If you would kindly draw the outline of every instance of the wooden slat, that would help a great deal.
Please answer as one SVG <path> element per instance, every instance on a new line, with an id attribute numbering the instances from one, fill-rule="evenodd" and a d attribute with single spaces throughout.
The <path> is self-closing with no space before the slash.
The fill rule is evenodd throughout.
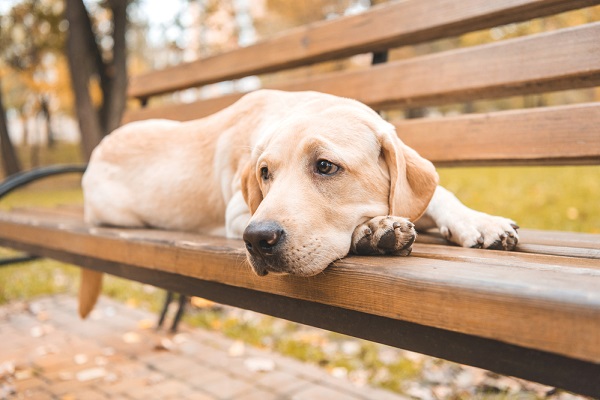
<path id="1" fill-rule="evenodd" d="M 576 247 L 600 250 L 600 236 L 596 234 L 579 233 L 541 230 L 524 230 L 521 235 L 521 237 L 525 242 L 550 246 Z"/>
<path id="2" fill-rule="evenodd" d="M 128 92 L 129 96 L 141 98 L 185 88 L 231 79 L 274 71 L 347 56 L 442 38 L 513 22 L 517 22 L 600 3 L 596 0 L 508 0 L 500 1 L 478 0 L 462 0 L 459 7 L 455 0 L 408 0 L 380 6 L 361 14 L 313 24 L 295 29 L 257 44 L 194 62 L 182 64 L 162 70 L 132 77 Z"/>
<path id="3" fill-rule="evenodd" d="M 485 45 L 451 51 L 378 65 L 366 70 L 332 73 L 313 78 L 278 85 L 271 88 L 291 91 L 314 90 L 359 100 L 376 109 L 394 106 L 424 106 L 471 100 L 576 88 L 592 87 L 600 84 L 600 22 L 582 26 Z M 150 117 L 182 120 L 201 117 L 214 112 L 216 103 L 220 107 L 237 100 L 237 95 L 222 98 L 200 101 L 189 104 L 129 112 L 125 118 L 126 122 Z"/>
<path id="4" fill-rule="evenodd" d="M 588 240 L 600 242 L 598 235 L 589 235 L 574 233 L 563 232 L 555 233 L 559 237 L 553 239 L 549 238 L 544 231 L 526 230 L 519 230 L 520 242 L 515 250 L 522 257 L 526 254 L 536 255 L 536 257 L 545 256 L 554 256 L 575 258 L 581 261 L 588 259 L 591 266 L 596 267 L 600 264 L 600 250 L 596 244 L 590 244 Z M 419 235 L 418 242 L 425 244 L 446 245 L 457 246 L 450 243 L 436 232 L 428 232 Z M 498 253 L 494 252 L 493 255 L 497 257 L 511 256 L 515 253 Z M 556 240 L 561 243 L 556 245 Z M 581 241 L 576 240 L 583 237 Z M 537 232 L 541 233 L 537 237 Z"/>
<path id="5" fill-rule="evenodd" d="M 383 344 L 493 371 L 499 374 L 513 376 L 588 396 L 594 396 L 600 392 L 600 364 L 581 360 L 557 354 L 509 344 L 504 342 L 426 326 L 395 319 L 383 317 L 319 303 L 202 280 L 158 270 L 152 270 L 121 263 L 114 263 L 103 260 L 83 257 L 46 248 L 38 250 L 43 256 L 76 265 L 190 296 L 199 296 L 219 303 L 249 310 L 303 324 Z M 27 245 L 21 244 L 24 251 L 32 251 Z"/>
<path id="6" fill-rule="evenodd" d="M 418 255 L 405 258 L 385 257 L 349 257 L 337 263 L 325 273 L 309 279 L 286 276 L 255 277 L 246 264 L 242 242 L 205 236 L 188 235 L 184 241 L 166 232 L 152 231 L 151 238 L 144 238 L 148 231 L 89 228 L 75 223 L 59 226 L 52 222 L 45 223 L 37 216 L 32 219 L 16 213 L 1 213 L 0 218 L 0 242 L 4 244 L 18 243 L 92 258 L 170 272 L 205 280 L 306 300 L 506 342 L 539 350 L 548 351 L 598 363 L 600 354 L 600 271 L 589 264 L 590 260 L 561 257 L 537 257 L 510 253 L 497 258 L 481 250 L 445 247 L 436 257 L 435 246 L 417 244 L 414 251 Z"/>
<path id="7" fill-rule="evenodd" d="M 162 118 L 182 121 L 186 121 L 195 119 L 210 115 L 232 104 L 244 95 L 237 93 L 207 100 L 199 101 L 188 103 L 171 104 L 162 106 L 142 108 L 126 111 L 123 117 L 122 124 L 139 120 L 144 120 L 154 118 Z"/>
<path id="8" fill-rule="evenodd" d="M 475 165 L 560 164 L 600 164 L 600 102 L 566 106 L 550 107 L 440 118 L 404 120 L 395 122 L 398 134 L 403 141 L 438 166 Z"/>

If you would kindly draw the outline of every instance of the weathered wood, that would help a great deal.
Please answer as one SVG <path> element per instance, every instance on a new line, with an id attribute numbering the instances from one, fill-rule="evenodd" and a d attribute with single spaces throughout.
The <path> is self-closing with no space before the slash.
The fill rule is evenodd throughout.
<path id="1" fill-rule="evenodd" d="M 163 118 L 182 121 L 192 120 L 213 114 L 232 104 L 244 95 L 240 93 L 200 101 L 196 101 L 191 103 L 182 103 L 170 104 L 159 106 L 133 109 L 126 112 L 123 117 L 123 123 L 154 118 Z"/>
<path id="2" fill-rule="evenodd" d="M 398 134 L 403 141 L 438 166 L 475 165 L 584 164 L 600 164 L 600 102 L 574 105 L 519 110 L 480 114 L 471 114 L 455 117 L 403 120 L 395 122 Z"/>
<path id="3" fill-rule="evenodd" d="M 327 74 L 301 81 L 279 85 L 277 89 L 293 91 L 302 90 L 314 90 L 356 99 L 376 109 L 398 106 L 419 107 L 486 98 L 495 98 L 507 96 L 595 86 L 600 85 L 600 23 L 592 24 L 503 41 L 496 43 L 449 51 L 378 65 L 366 70 Z"/>
<path id="4" fill-rule="evenodd" d="M 486 98 L 496 98 L 506 96 L 595 86 L 600 84 L 600 22 L 578 27 L 478 46 L 377 65 L 365 70 L 339 72 L 277 85 L 270 88 L 290 91 L 313 90 L 329 93 L 358 100 L 376 109 L 398 106 L 426 106 Z M 181 120 L 200 118 L 232 103 L 241 96 L 236 94 L 223 97 L 174 106 L 148 108 L 127 113 L 124 122 L 152 118 L 167 118 Z"/>
<path id="5" fill-rule="evenodd" d="M 600 393 L 600 382 L 596 379 L 600 374 L 600 364 L 581 360 L 561 355 L 508 344 L 503 342 L 374 315 L 314 302 L 197 279 L 182 275 L 125 264 L 79 256 L 46 248 L 39 249 L 45 256 L 151 285 L 184 294 L 200 296 L 216 302 L 246 309 L 304 324 L 313 326 L 461 363 L 485 368 L 501 374 L 511 375 L 591 396 Z"/>
<path id="6" fill-rule="evenodd" d="M 308 279 L 286 276 L 255 277 L 246 264 L 242 242 L 214 237 L 157 231 L 90 228 L 74 221 L 59 224 L 53 219 L 45 221 L 38 215 L 32 217 L 14 212 L 0 214 L 0 243 L 18 248 L 23 244 L 29 249 L 48 249 L 87 258 L 127 264 L 225 284 L 329 305 L 500 341 L 543 351 L 548 351 L 587 361 L 600 363 L 600 272 L 590 260 L 562 257 L 524 255 L 498 252 L 498 257 L 492 257 L 493 252 L 444 246 L 415 245 L 414 256 L 405 258 L 385 257 L 349 257 L 336 263 L 323 274 Z"/>
<path id="7" fill-rule="evenodd" d="M 599 0 L 515 0 L 496 2 L 485 0 L 462 0 L 459 7 L 454 0 L 412 0 L 383 5 L 361 14 L 313 24 L 289 31 L 254 45 L 204 59 L 132 77 L 128 92 L 128 96 L 142 98 L 172 91 L 252 75 L 270 72 L 353 55 L 363 52 L 371 52 L 448 37 L 513 22 L 517 22 L 596 4 L 600 4 Z"/>

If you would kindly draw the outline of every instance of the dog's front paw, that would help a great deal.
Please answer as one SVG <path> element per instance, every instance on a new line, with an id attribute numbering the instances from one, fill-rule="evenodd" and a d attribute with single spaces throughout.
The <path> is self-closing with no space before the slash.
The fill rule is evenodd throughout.
<path id="1" fill-rule="evenodd" d="M 408 219 L 394 216 L 382 216 L 375 217 L 360 225 L 354 231 L 352 237 L 351 251 L 353 254 L 364 255 L 386 254 L 395 255 L 406 256 L 410 254 L 412 250 L 412 245 L 416 238 L 416 232 L 413 224 Z"/>
<path id="2" fill-rule="evenodd" d="M 514 250 L 519 240 L 517 229 L 519 228 L 515 222 L 509 219 L 473 211 L 473 213 L 465 218 L 457 219 L 447 224 L 440 226 L 440 233 L 448 240 L 465 247 L 490 249 L 499 250 Z"/>

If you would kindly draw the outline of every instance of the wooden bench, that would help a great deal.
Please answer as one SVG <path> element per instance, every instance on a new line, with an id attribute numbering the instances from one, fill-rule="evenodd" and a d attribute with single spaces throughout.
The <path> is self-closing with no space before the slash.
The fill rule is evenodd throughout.
<path id="1" fill-rule="evenodd" d="M 83 225 L 80 208 L 66 207 L 53 209 L 20 209 L 0 213 L 0 245 L 94 269 L 152 285 L 395 346 L 536 381 L 590 396 L 600 396 L 600 235 L 522 230 L 519 247 L 514 253 L 452 247 L 437 235 L 420 235 L 410 258 L 351 256 L 335 263 L 322 274 L 311 279 L 286 276 L 255 277 L 246 263 L 242 241 L 177 232 L 99 228 Z M 365 13 L 297 28 L 248 47 L 134 77 L 130 80 L 129 95 L 148 107 L 129 110 L 124 121 L 158 117 L 185 120 L 206 116 L 236 101 L 242 94 L 234 93 L 184 104 L 165 104 L 153 101 L 154 96 L 203 85 L 294 68 L 371 52 L 376 65 L 337 72 L 307 74 L 303 79 L 265 78 L 263 86 L 287 90 L 316 90 L 357 99 L 379 110 L 433 107 L 446 104 L 596 86 L 600 85 L 600 22 L 513 39 L 387 62 L 387 49 L 431 41 L 598 4 L 596 0 L 466 0 L 459 3 L 452 0 L 408 0 L 375 7 Z M 393 119 L 402 140 L 439 166 L 490 165 L 575 165 L 600 163 L 600 102 L 437 118 Z"/>

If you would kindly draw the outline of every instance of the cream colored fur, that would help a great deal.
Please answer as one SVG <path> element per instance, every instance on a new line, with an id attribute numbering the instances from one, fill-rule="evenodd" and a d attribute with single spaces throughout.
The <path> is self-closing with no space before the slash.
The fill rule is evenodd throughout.
<path id="1" fill-rule="evenodd" d="M 94 152 L 83 180 L 85 219 L 88 224 L 130 227 L 151 227 L 224 235 L 240 239 L 249 222 L 276 221 L 285 229 L 286 241 L 282 243 L 277 265 L 249 254 L 250 264 L 256 273 L 281 272 L 307 276 L 319 273 L 333 261 L 343 257 L 366 237 L 377 241 L 391 228 L 396 234 L 395 254 L 408 255 L 414 236 L 413 222 L 421 218 L 423 229 L 439 225 L 449 239 L 466 246 L 477 244 L 483 227 L 491 242 L 510 228 L 510 220 L 487 220 L 488 216 L 466 208 L 456 200 L 445 213 L 443 203 L 450 196 L 441 188 L 437 190 L 437 176 L 433 165 L 401 142 L 393 127 L 368 107 L 355 101 L 315 92 L 288 92 L 261 90 L 247 95 L 231 106 L 206 118 L 183 123 L 164 120 L 151 120 L 127 124 L 106 137 Z M 94 306 L 100 285 L 101 274 L 83 274 L 80 298 L 80 314 L 85 317 Z M 315 172 L 315 162 L 326 159 L 340 168 L 337 173 L 326 176 Z M 260 174 L 263 167 L 269 170 L 268 180 Z M 460 221 L 452 220 L 453 209 L 457 210 Z M 434 192 L 439 199 L 430 202 Z M 470 232 L 461 236 L 457 230 Z"/>

